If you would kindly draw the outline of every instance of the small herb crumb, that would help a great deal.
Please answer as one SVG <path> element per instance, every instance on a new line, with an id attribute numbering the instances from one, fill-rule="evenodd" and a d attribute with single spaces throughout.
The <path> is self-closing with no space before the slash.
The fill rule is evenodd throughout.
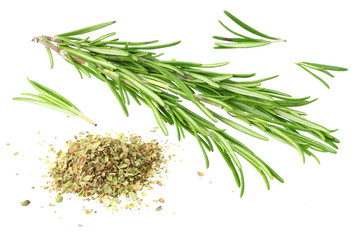
<path id="1" fill-rule="evenodd" d="M 151 129 L 150 132 L 155 132 L 160 128 L 156 126 L 157 127 L 153 127 L 152 131 Z"/>
<path id="2" fill-rule="evenodd" d="M 20 205 L 24 206 L 28 206 L 31 202 L 28 200 L 26 200 L 20 203 L 22 204 Z"/>
<path id="3" fill-rule="evenodd" d="M 55 201 L 59 203 L 61 203 L 63 201 L 63 197 L 60 195 L 59 195 L 55 197 Z"/>
<path id="4" fill-rule="evenodd" d="M 143 198 L 144 197 L 148 194 L 144 191 L 142 193 Z"/>
<path id="5" fill-rule="evenodd" d="M 55 204 L 49 203 L 49 206 L 52 207 L 57 206 Z"/>
<path id="6" fill-rule="evenodd" d="M 90 214 L 93 212 L 93 209 L 83 209 L 84 213 L 89 215 Z"/>
<path id="7" fill-rule="evenodd" d="M 12 155 L 16 156 L 20 153 L 18 152 L 16 152 Z"/>
<path id="8" fill-rule="evenodd" d="M 12 145 L 10 143 L 6 143 L 7 147 L 8 146 Z"/>

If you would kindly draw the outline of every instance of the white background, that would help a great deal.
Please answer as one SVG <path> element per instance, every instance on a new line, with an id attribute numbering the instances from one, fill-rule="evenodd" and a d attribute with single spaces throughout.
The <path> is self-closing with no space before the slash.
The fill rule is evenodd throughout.
<path id="1" fill-rule="evenodd" d="M 359 239 L 360 212 L 359 179 L 359 80 L 359 15 L 355 0 L 251 1 L 87 1 L 7 1 L 1 4 L 1 56 L 0 102 L 1 106 L 0 131 L 1 194 L 0 201 L 0 239 L 97 239 L 101 238 L 126 239 Z M 304 166 L 296 150 L 274 140 L 265 142 L 231 131 L 262 158 L 284 178 L 285 184 L 271 180 L 271 190 L 267 191 L 260 176 L 243 160 L 246 185 L 244 197 L 240 200 L 239 192 L 223 159 L 216 153 L 210 155 L 210 168 L 206 170 L 201 151 L 192 137 L 188 136 L 176 151 L 176 162 L 170 163 L 166 186 L 155 189 L 149 199 L 161 196 L 166 201 L 161 212 L 155 212 L 156 203 L 148 209 L 125 211 L 114 213 L 99 210 L 98 214 L 86 215 L 80 210 L 85 203 L 67 200 L 53 208 L 47 205 L 54 200 L 39 186 L 45 181 L 41 176 L 47 172 L 46 167 L 38 158 L 48 155 L 47 144 L 53 143 L 61 146 L 77 132 L 88 131 L 102 133 L 106 131 L 134 132 L 148 138 L 155 137 L 164 140 L 160 132 L 153 134 L 149 132 L 156 123 L 149 109 L 131 103 L 129 119 L 125 117 L 108 87 L 94 78 L 81 80 L 75 69 L 54 54 L 55 68 L 50 70 L 48 57 L 44 48 L 30 41 L 34 36 L 57 34 L 94 24 L 115 20 L 116 24 L 95 34 L 117 31 L 119 39 L 127 41 L 142 41 L 158 39 L 163 43 L 182 39 L 181 45 L 158 51 L 167 53 L 161 58 L 209 63 L 229 60 L 231 64 L 218 70 L 223 72 L 257 73 L 257 78 L 280 74 L 280 78 L 264 83 L 267 87 L 287 92 L 297 97 L 306 96 L 319 97 L 318 102 L 302 108 L 311 120 L 339 130 L 335 135 L 341 140 L 339 154 L 318 154 L 321 161 L 320 166 L 310 157 Z M 270 35 L 285 38 L 288 42 L 252 49 L 214 50 L 212 35 L 232 36 L 217 23 L 218 18 L 234 27 L 223 13 L 225 9 L 255 28 Z M 29 104 L 10 100 L 24 92 L 35 92 L 26 80 L 27 76 L 61 93 L 72 101 L 87 115 L 99 124 L 96 129 L 80 119 L 68 118 L 64 114 Z M 335 73 L 335 79 L 325 78 L 332 88 L 328 89 L 294 64 L 298 60 L 349 67 L 349 71 Z M 176 143 L 176 132 L 171 127 L 169 141 Z M 21 207 L 19 202 L 28 199 L 32 202 L 28 207 Z M 196 171 L 203 171 L 206 175 L 199 180 Z M 42 140 L 47 140 L 42 147 L 37 143 Z M 18 150 L 20 155 L 12 156 Z"/>

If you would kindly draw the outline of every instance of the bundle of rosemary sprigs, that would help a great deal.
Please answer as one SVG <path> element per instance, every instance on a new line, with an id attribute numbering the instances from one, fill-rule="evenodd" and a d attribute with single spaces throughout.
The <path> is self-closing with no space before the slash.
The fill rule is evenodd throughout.
<path id="1" fill-rule="evenodd" d="M 164 134 L 168 135 L 166 124 L 175 125 L 179 140 L 185 137 L 184 130 L 196 138 L 203 153 L 208 167 L 209 163 L 207 152 L 212 152 L 216 148 L 221 154 L 231 170 L 242 197 L 244 190 L 244 176 L 239 156 L 243 158 L 255 168 L 263 178 L 268 189 L 270 188 L 268 178 L 283 182 L 282 178 L 269 166 L 237 138 L 228 134 L 225 130 L 215 126 L 218 121 L 222 122 L 230 127 L 254 137 L 264 140 L 268 138 L 240 124 L 239 121 L 255 127 L 272 137 L 295 148 L 305 162 L 305 155 L 313 156 L 317 160 L 312 151 L 335 153 L 339 142 L 332 134 L 333 130 L 326 128 L 305 118 L 306 113 L 293 108 L 306 105 L 316 100 L 309 100 L 309 97 L 295 98 L 288 94 L 260 86 L 262 82 L 272 79 L 278 76 L 255 80 L 242 80 L 255 74 L 232 74 L 215 72 L 207 69 L 223 66 L 228 63 L 206 64 L 178 61 L 162 61 L 152 50 L 176 45 L 180 41 L 167 44 L 152 45 L 158 41 L 142 42 L 131 42 L 121 41 L 117 38 L 108 40 L 116 33 L 110 33 L 93 40 L 88 37 L 75 37 L 110 25 L 115 22 L 108 22 L 50 37 L 46 36 L 35 37 L 33 41 L 44 45 L 49 52 L 52 67 L 53 61 L 50 49 L 56 52 L 76 68 L 80 75 L 84 74 L 89 77 L 93 76 L 106 83 L 118 101 L 126 116 L 128 116 L 127 106 L 130 102 L 130 97 L 139 104 L 145 104 L 152 110 L 157 122 Z M 183 100 L 192 102 L 204 115 L 192 111 L 182 105 Z M 208 108 L 209 104 L 219 108 L 216 112 Z M 302 134 L 307 133 L 311 138 Z"/>

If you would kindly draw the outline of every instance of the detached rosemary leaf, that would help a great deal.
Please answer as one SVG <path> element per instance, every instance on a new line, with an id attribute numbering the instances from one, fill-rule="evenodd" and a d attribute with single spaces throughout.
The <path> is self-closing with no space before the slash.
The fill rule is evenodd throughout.
<path id="1" fill-rule="evenodd" d="M 346 71 L 349 69 L 345 68 L 336 66 L 328 65 L 314 63 L 304 62 L 300 62 L 303 64 L 307 66 L 311 66 L 318 69 L 322 69 L 336 71 Z"/>
<path id="2" fill-rule="evenodd" d="M 73 103 L 72 103 L 67 99 L 61 95 L 54 91 L 41 84 L 31 80 L 28 78 L 27 78 L 30 84 L 36 89 L 40 92 L 46 95 L 52 96 L 53 97 L 57 99 L 70 107 L 72 107 L 78 110 Z"/>
<path id="3" fill-rule="evenodd" d="M 31 103 L 49 108 L 71 115 L 81 118 L 86 121 L 95 126 L 97 126 L 97 124 L 85 116 L 77 107 L 64 97 L 52 90 L 34 81 L 27 79 L 33 87 L 43 94 L 43 95 L 26 94 L 22 94 L 36 99 L 28 98 L 13 98 L 13 100 L 18 101 L 22 101 Z"/>
<path id="4" fill-rule="evenodd" d="M 240 48 L 249 48 L 265 46 L 275 42 L 285 42 L 285 40 L 278 38 L 272 37 L 258 31 L 243 22 L 227 11 L 223 12 L 234 22 L 239 26 L 245 30 L 257 36 L 264 38 L 265 39 L 257 39 L 235 32 L 220 21 L 219 22 L 223 27 L 231 33 L 240 37 L 241 38 L 236 38 L 217 36 L 213 36 L 213 38 L 219 40 L 226 41 L 225 43 L 221 42 L 215 42 L 215 49 L 219 49 Z"/>
<path id="5" fill-rule="evenodd" d="M 299 65 L 300 67 L 310 74 L 321 82 L 329 89 L 330 89 L 330 86 L 321 78 L 317 75 L 312 72 L 304 67 L 305 66 Z"/>
<path id="6" fill-rule="evenodd" d="M 330 88 L 328 84 L 320 77 L 308 69 L 309 68 L 322 72 L 331 77 L 333 77 L 335 76 L 328 71 L 345 71 L 349 70 L 347 68 L 329 65 L 320 64 L 316 63 L 304 62 L 296 62 L 298 63 L 294 63 L 299 66 L 314 77 L 323 83 L 328 89 Z"/>

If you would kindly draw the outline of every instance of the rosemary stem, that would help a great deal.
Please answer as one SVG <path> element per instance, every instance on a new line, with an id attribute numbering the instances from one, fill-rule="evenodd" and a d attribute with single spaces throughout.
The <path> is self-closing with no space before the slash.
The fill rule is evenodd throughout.
<path id="1" fill-rule="evenodd" d="M 286 42 L 286 40 L 284 39 L 276 39 L 278 40 L 273 40 L 272 43 L 282 42 Z"/>
<path id="2" fill-rule="evenodd" d="M 41 36 L 52 42 L 62 43 L 63 41 L 55 37 L 45 36 Z"/>
<path id="3" fill-rule="evenodd" d="M 84 114 L 80 113 L 79 117 L 84 120 L 95 126 L 97 126 L 97 124 L 92 120 L 85 116 Z"/>
<path id="4" fill-rule="evenodd" d="M 32 40 L 33 42 L 42 44 L 43 45 L 46 47 L 51 49 L 52 50 L 56 51 L 58 53 L 60 52 L 60 48 L 57 47 L 53 45 L 48 43 L 49 42 L 44 41 L 38 37 L 34 37 Z"/>
<path id="5" fill-rule="evenodd" d="M 67 53 L 63 51 L 59 48 L 42 40 L 38 37 L 35 37 L 31 40 L 34 42 L 39 43 L 52 50 L 53 50 L 62 56 L 66 58 L 70 58 L 69 57 Z M 86 62 L 76 57 L 72 56 L 71 57 L 72 60 L 81 64 L 85 66 L 86 66 Z M 47 38 L 49 37 L 44 37 Z"/>

